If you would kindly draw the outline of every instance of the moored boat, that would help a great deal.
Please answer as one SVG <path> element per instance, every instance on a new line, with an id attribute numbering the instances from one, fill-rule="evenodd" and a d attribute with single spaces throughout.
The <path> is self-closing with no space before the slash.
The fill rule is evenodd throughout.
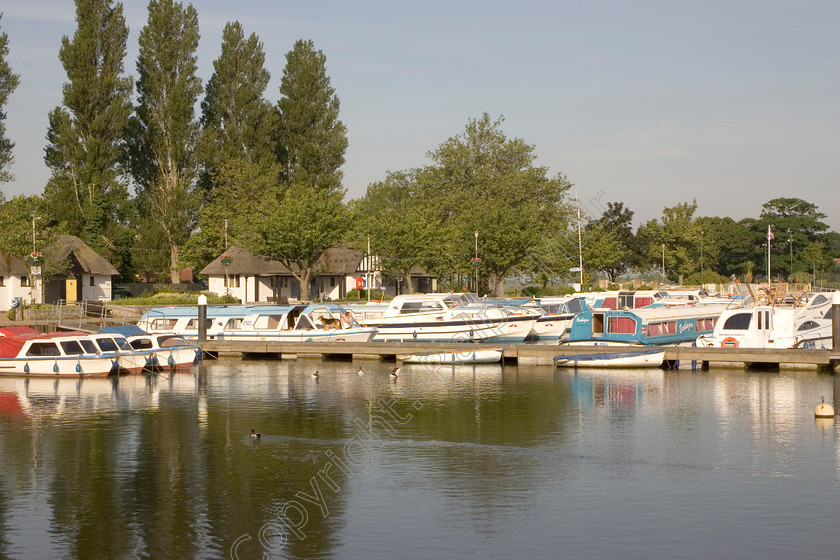
<path id="1" fill-rule="evenodd" d="M 134 351 L 142 352 L 145 357 L 145 364 L 144 369 L 152 370 L 161 369 L 173 369 L 189 367 L 200 361 L 202 354 L 200 347 L 175 333 L 147 333 L 135 325 L 124 325 L 122 326 L 110 326 L 102 329 L 102 333 L 122 335 Z"/>
<path id="2" fill-rule="evenodd" d="M 370 340 L 377 332 L 373 327 L 360 325 L 344 307 L 333 304 L 301 305 L 207 306 L 207 336 L 209 340 L 275 341 L 301 342 L 361 342 Z M 194 307 L 168 307 L 151 309 L 142 316 L 137 326 L 148 333 L 175 333 L 190 339 L 198 338 L 198 308 Z"/>
<path id="3" fill-rule="evenodd" d="M 471 294 L 445 293 L 399 295 L 386 304 L 346 306 L 363 325 L 375 327 L 378 331 L 373 340 L 382 342 L 427 341 L 523 342 L 532 332 L 538 313 L 524 308 L 483 303 Z"/>
<path id="4" fill-rule="evenodd" d="M 442 351 L 424 353 L 406 354 L 401 354 L 397 355 L 397 360 L 406 363 L 449 364 L 497 363 L 502 359 L 503 353 L 503 348 L 475 349 L 467 349 L 460 350 Z"/>
<path id="5" fill-rule="evenodd" d="M 0 337 L 0 375 L 49 376 L 55 377 L 68 376 L 102 376 L 117 372 L 120 367 L 120 355 L 116 352 L 101 352 L 88 333 L 76 332 L 60 332 L 62 333 L 28 334 Z"/>
<path id="6" fill-rule="evenodd" d="M 656 348 L 645 348 L 647 349 L 602 353 L 578 354 L 562 354 L 554 357 L 555 366 L 562 367 L 625 368 L 652 367 L 661 367 L 664 359 L 664 350 Z"/>

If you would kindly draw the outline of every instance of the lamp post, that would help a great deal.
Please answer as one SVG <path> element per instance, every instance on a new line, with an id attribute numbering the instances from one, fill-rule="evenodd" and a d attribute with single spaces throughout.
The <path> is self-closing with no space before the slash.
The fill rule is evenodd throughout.
<path id="1" fill-rule="evenodd" d="M 476 296 L 479 292 L 478 279 L 478 267 L 479 263 L 478 256 L 478 238 L 479 234 L 477 230 L 474 232 L 475 240 L 475 256 L 474 260 L 475 270 L 475 286 Z"/>
<path id="2" fill-rule="evenodd" d="M 701 284 L 701 289 L 703 285 L 704 268 L 703 255 L 703 237 L 704 233 L 702 229 L 701 232 L 701 254 L 700 258 L 701 272 L 701 278 L 700 276 Z"/>
<path id="3" fill-rule="evenodd" d="M 662 265 L 663 283 L 666 279 L 665 266 L 665 245 L 666 244 L 662 243 Z"/>

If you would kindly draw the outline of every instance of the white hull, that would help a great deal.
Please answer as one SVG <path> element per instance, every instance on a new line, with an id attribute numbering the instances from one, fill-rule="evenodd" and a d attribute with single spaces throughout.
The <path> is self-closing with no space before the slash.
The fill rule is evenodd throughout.
<path id="1" fill-rule="evenodd" d="M 556 366 L 564 367 L 620 368 L 661 367 L 664 357 L 664 350 L 646 350 L 637 352 L 631 351 L 612 354 L 591 354 L 556 356 L 554 360 Z"/>
<path id="2" fill-rule="evenodd" d="M 456 351 L 398 355 L 397 360 L 406 363 L 447 364 L 495 363 L 501 360 L 503 353 L 501 348 L 494 349 L 482 349 L 474 350 L 468 349 Z"/>
<path id="3" fill-rule="evenodd" d="M 278 331 L 274 332 L 266 331 L 225 331 L 212 334 L 208 333 L 208 339 L 217 340 L 293 342 L 369 342 L 377 330 L 370 328 L 346 328 L 344 329 L 318 330 Z M 197 335 L 188 335 L 191 339 L 198 336 Z"/>
<path id="4" fill-rule="evenodd" d="M 115 356 L 83 356 L 34 357 L 24 358 L 0 358 L 0 375 L 25 376 L 72 377 L 89 376 L 105 376 L 116 370 L 119 358 Z"/>

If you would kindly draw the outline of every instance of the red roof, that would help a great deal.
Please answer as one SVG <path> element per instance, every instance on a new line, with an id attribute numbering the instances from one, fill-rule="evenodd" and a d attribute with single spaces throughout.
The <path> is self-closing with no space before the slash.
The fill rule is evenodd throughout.
<path id="1" fill-rule="evenodd" d="M 7 327 L 0 327 L 0 336 L 13 336 L 25 334 L 41 334 L 41 331 L 39 331 L 27 326 L 9 326 Z"/>

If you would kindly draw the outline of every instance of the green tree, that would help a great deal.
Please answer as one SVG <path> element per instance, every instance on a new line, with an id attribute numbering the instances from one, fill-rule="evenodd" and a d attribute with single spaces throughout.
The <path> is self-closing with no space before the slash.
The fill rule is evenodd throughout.
<path id="1" fill-rule="evenodd" d="M 661 220 L 652 220 L 640 226 L 638 235 L 643 244 L 647 249 L 649 261 L 653 263 L 661 263 L 664 252 L 666 274 L 681 276 L 687 276 L 700 270 L 699 262 L 700 226 L 694 218 L 697 205 L 696 200 L 689 203 L 680 203 L 673 207 L 664 207 Z"/>
<path id="2" fill-rule="evenodd" d="M 486 112 L 481 118 L 469 121 L 464 132 L 446 141 L 429 155 L 435 164 L 424 169 L 420 176 L 421 198 L 434 207 L 440 213 L 440 221 L 449 239 L 454 262 L 440 261 L 447 268 L 455 268 L 466 274 L 472 274 L 472 260 L 475 255 L 475 232 L 478 232 L 480 266 L 479 273 L 490 282 L 498 295 L 504 295 L 505 279 L 510 273 L 531 264 L 529 256 L 545 235 L 564 228 L 570 214 L 565 199 L 570 183 L 560 174 L 548 178 L 548 168 L 535 166 L 534 147 L 519 139 L 508 139 L 500 129 L 503 117 L 493 121 Z"/>
<path id="3" fill-rule="evenodd" d="M 200 149 L 204 166 L 205 184 L 210 184 L 224 162 L 233 159 L 264 166 L 275 173 L 276 153 L 273 145 L 278 124 L 278 116 L 271 103 L 263 97 L 271 75 L 264 67 L 265 59 L 263 45 L 253 32 L 246 40 L 243 29 L 239 21 L 226 24 L 223 33 L 220 57 L 214 61 L 214 71 L 206 86 L 205 98 L 202 102 L 202 134 Z"/>
<path id="4" fill-rule="evenodd" d="M 110 258 L 114 257 L 113 240 L 122 236 L 130 205 L 121 164 L 123 140 L 131 112 L 131 77 L 121 77 L 128 33 L 121 4 L 113 6 L 111 0 L 76 0 L 77 29 L 72 40 L 63 36 L 59 57 L 70 81 L 63 86 L 63 107 L 57 107 L 49 115 L 45 161 L 52 173 L 45 190 L 45 197 L 49 212 L 57 222 L 65 223 L 67 230 Z"/>
<path id="5" fill-rule="evenodd" d="M 827 215 L 818 210 L 817 206 L 802 199 L 782 197 L 770 200 L 763 205 L 760 217 L 756 224 L 756 235 L 761 234 L 765 242 L 756 244 L 755 253 L 762 252 L 762 260 L 766 261 L 766 234 L 768 227 L 772 228 L 775 239 L 771 241 L 771 263 L 773 271 L 784 271 L 788 277 L 796 270 L 808 270 L 812 268 L 802 255 L 803 249 L 811 243 L 825 244 L 828 240 L 824 237 L 828 234 L 829 226 L 823 222 Z M 793 267 L 790 258 L 791 248 L 793 248 Z M 753 255 L 757 260 L 759 255 Z"/>
<path id="6" fill-rule="evenodd" d="M 326 57 L 320 50 L 316 51 L 312 40 L 298 40 L 291 51 L 286 55 L 287 62 L 281 82 L 278 106 L 280 115 L 279 138 L 279 150 L 280 160 L 284 167 L 284 180 L 287 185 L 295 184 L 308 186 L 335 192 L 341 190 L 343 174 L 340 170 L 348 144 L 345 125 L 338 119 L 340 103 L 326 73 Z"/>
<path id="7" fill-rule="evenodd" d="M 14 147 L 14 143 L 5 136 L 5 123 L 6 115 L 4 108 L 10 96 L 19 84 L 19 76 L 13 73 L 7 59 L 9 53 L 8 42 L 8 36 L 5 32 L 0 35 L 0 182 L 7 182 L 14 179 L 9 169 L 13 161 L 13 156 L 12 151 Z M 0 13 L 0 19 L 2 19 L 2 13 Z"/>
<path id="8" fill-rule="evenodd" d="M 365 252 L 369 238 L 372 251 L 378 258 L 384 274 L 402 279 L 410 292 L 412 288 L 411 272 L 418 265 L 423 266 L 431 260 L 433 252 L 439 251 L 440 227 L 439 215 L 423 201 L 419 194 L 415 171 L 402 172 L 389 172 L 385 180 L 369 185 L 364 197 L 352 203 L 355 245 Z"/>
<path id="9" fill-rule="evenodd" d="M 323 251 L 341 241 L 347 231 L 346 210 L 342 202 L 343 192 L 332 192 L 306 185 L 291 185 L 281 199 L 269 197 L 264 201 L 261 212 L 252 225 L 253 234 L 240 236 L 241 243 L 253 253 L 282 263 L 289 268 L 301 286 L 300 300 L 309 300 L 309 284 L 316 265 Z"/>
<path id="10" fill-rule="evenodd" d="M 198 18 L 195 8 L 168 0 L 152 0 L 148 7 L 148 22 L 141 32 L 139 40 L 140 52 L 137 64 L 139 102 L 133 122 L 133 140 L 131 148 L 131 170 L 143 203 L 165 235 L 169 257 L 169 273 L 173 283 L 179 282 L 180 248 L 188 239 L 196 223 L 199 200 L 195 189 L 199 162 L 195 150 L 199 129 L 194 108 L 201 90 L 201 81 L 196 75 L 196 51 L 199 39 Z"/>
<path id="11" fill-rule="evenodd" d="M 596 240 L 596 246 L 601 248 L 596 252 L 602 256 L 598 259 L 599 264 L 595 268 L 607 274 L 609 280 L 613 282 L 628 269 L 633 266 L 638 266 L 644 262 L 645 256 L 639 246 L 632 225 L 633 211 L 626 207 L 620 202 L 608 202 L 607 206 L 602 215 L 595 223 L 596 231 L 588 231 L 587 239 L 591 239 L 594 234 L 608 234 L 612 239 L 602 241 Z M 594 264 L 587 259 L 587 265 L 591 268 Z"/>

